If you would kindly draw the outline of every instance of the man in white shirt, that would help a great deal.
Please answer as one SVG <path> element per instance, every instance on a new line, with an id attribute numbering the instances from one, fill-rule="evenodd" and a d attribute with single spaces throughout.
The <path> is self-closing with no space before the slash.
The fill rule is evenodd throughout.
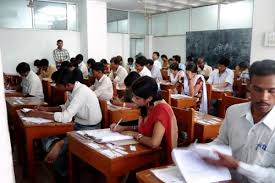
<path id="1" fill-rule="evenodd" d="M 124 80 L 127 76 L 128 75 L 127 71 L 124 67 L 120 65 L 120 60 L 116 58 L 118 57 L 114 57 L 110 60 L 111 66 L 110 65 L 111 69 L 111 72 L 109 76 L 109 77 L 114 83 L 118 83 L 120 85 L 124 85 Z"/>
<path id="2" fill-rule="evenodd" d="M 231 92 L 233 91 L 233 87 L 234 73 L 231 69 L 227 68 L 230 62 L 227 58 L 221 58 L 218 63 L 218 69 L 214 70 L 210 75 L 209 79 L 206 81 L 210 84 L 212 84 L 213 90 L 218 91 L 226 91 Z"/>
<path id="3" fill-rule="evenodd" d="M 180 69 L 185 72 L 186 65 L 183 63 L 181 63 L 181 57 L 178 55 L 174 55 L 173 58 L 173 63 L 177 63 L 178 64 Z"/>
<path id="4" fill-rule="evenodd" d="M 233 156 L 228 156 L 217 152 L 219 158 L 215 160 L 211 159 L 206 159 L 206 162 L 218 166 L 226 167 L 232 170 L 232 179 L 242 183 L 273 183 L 275 180 L 275 137 L 274 133 L 275 129 L 275 110 L 274 106 L 275 102 L 275 61 L 271 60 L 266 60 L 262 61 L 254 62 L 249 71 L 251 80 L 248 84 L 251 94 L 251 102 L 234 105 L 228 108 L 222 127 L 221 127 L 219 135 L 212 143 L 219 144 L 228 145 L 232 148 Z"/>
<path id="5" fill-rule="evenodd" d="M 153 52 L 152 56 L 153 62 L 154 60 L 154 65 L 159 68 L 161 69 L 162 67 L 162 65 L 160 61 L 159 60 L 160 55 L 159 52 L 155 52 L 157 51 Z"/>
<path id="6" fill-rule="evenodd" d="M 153 60 L 149 59 L 148 58 L 147 63 L 146 67 L 151 71 L 152 78 L 153 78 L 158 82 L 163 80 L 161 73 L 161 68 L 158 67 Z"/>
<path id="7" fill-rule="evenodd" d="M 17 65 L 16 70 L 20 75 L 22 77 L 22 81 L 20 85 L 23 93 L 27 95 L 34 96 L 40 98 L 44 98 L 42 83 L 38 75 L 35 74 L 30 68 L 29 64 L 24 62 L 22 62 Z"/>
<path id="8" fill-rule="evenodd" d="M 57 107 L 41 107 L 28 113 L 29 116 L 34 117 L 40 117 L 52 120 L 59 122 L 66 123 L 71 122 L 74 117 L 75 126 L 75 130 L 82 130 L 99 129 L 101 126 L 102 115 L 98 99 L 94 92 L 90 90 L 87 86 L 77 82 L 73 73 L 67 69 L 64 69 L 59 71 L 57 78 L 57 87 L 65 90 L 71 92 L 71 94 L 65 104 Z M 53 168 L 56 172 L 58 176 L 56 182 L 61 182 L 60 178 L 61 179 L 65 179 L 67 174 L 67 161 L 66 157 L 67 149 L 67 138 L 53 137 L 49 137 L 51 138 L 41 139 L 45 149 L 48 153 L 44 160 L 48 163 L 53 163 Z M 55 113 L 48 113 L 53 112 Z"/>
<path id="9" fill-rule="evenodd" d="M 94 91 L 98 98 L 104 100 L 109 101 L 113 96 L 113 86 L 112 82 L 109 77 L 104 74 L 104 65 L 100 62 L 98 62 L 94 64 L 93 69 L 93 74 L 96 79 L 94 85 L 93 85 L 89 88 Z"/>
<path id="10" fill-rule="evenodd" d="M 205 62 L 204 57 L 200 56 L 197 61 L 198 71 L 199 74 L 203 75 L 206 80 L 207 80 L 212 72 L 212 67 L 207 65 Z"/>
<path id="11" fill-rule="evenodd" d="M 78 67 L 81 72 L 82 72 L 83 76 L 83 78 L 88 78 L 88 70 L 87 66 L 83 61 L 83 56 L 82 54 L 78 54 L 75 58 L 76 62 L 78 63 Z"/>
<path id="12" fill-rule="evenodd" d="M 136 60 L 135 65 L 135 69 L 139 74 L 142 78 L 142 76 L 147 76 L 152 77 L 151 72 L 146 66 L 147 62 L 147 59 L 143 56 L 139 56 L 141 57 L 137 57 Z"/>

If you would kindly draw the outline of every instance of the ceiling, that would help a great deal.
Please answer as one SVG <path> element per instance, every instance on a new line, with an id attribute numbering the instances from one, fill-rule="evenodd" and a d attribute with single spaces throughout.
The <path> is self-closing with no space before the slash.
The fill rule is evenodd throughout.
<path id="1" fill-rule="evenodd" d="M 115 9 L 131 11 L 136 12 L 152 14 L 170 11 L 172 11 L 194 7 L 204 6 L 213 4 L 222 3 L 229 3 L 233 2 L 240 1 L 242 0 L 105 0 L 107 3 L 108 8 Z"/>

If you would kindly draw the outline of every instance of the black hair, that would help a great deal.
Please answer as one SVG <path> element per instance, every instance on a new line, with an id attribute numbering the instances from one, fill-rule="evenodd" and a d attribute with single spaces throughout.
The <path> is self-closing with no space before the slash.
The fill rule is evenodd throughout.
<path id="1" fill-rule="evenodd" d="M 228 67 L 230 63 L 230 60 L 228 58 L 224 57 L 222 57 L 218 62 L 218 64 L 223 65 L 226 67 Z"/>
<path id="2" fill-rule="evenodd" d="M 19 74 L 25 73 L 29 71 L 30 71 L 30 67 L 28 63 L 24 62 L 22 62 L 17 65 L 16 70 Z"/>
<path id="3" fill-rule="evenodd" d="M 93 70 L 98 71 L 102 71 L 100 72 L 104 73 L 104 67 L 103 63 L 99 62 L 96 62 L 93 67 Z"/>
<path id="4" fill-rule="evenodd" d="M 73 58 L 71 58 L 70 61 L 70 63 L 68 67 L 74 67 L 78 68 L 78 63 L 77 59 Z"/>
<path id="5" fill-rule="evenodd" d="M 49 65 L 49 61 L 46 59 L 41 59 L 40 62 L 40 66 L 47 66 L 48 68 Z"/>
<path id="6" fill-rule="evenodd" d="M 177 70 L 178 71 L 182 69 L 179 68 L 179 64 L 177 63 L 173 63 L 168 67 L 172 70 Z"/>
<path id="7" fill-rule="evenodd" d="M 152 65 L 150 66 L 154 65 L 154 61 L 151 59 L 147 59 L 147 64 Z"/>
<path id="8" fill-rule="evenodd" d="M 120 63 L 120 65 L 123 61 L 123 60 L 122 56 L 119 55 L 116 57 L 117 59 Z"/>
<path id="9" fill-rule="evenodd" d="M 135 81 L 134 82 L 131 87 L 134 95 L 144 99 L 149 99 L 147 98 L 151 97 L 153 98 L 151 102 L 148 104 L 152 106 L 155 101 L 160 101 L 162 98 L 158 90 L 158 86 L 155 80 L 152 78 L 148 76 L 144 76 L 142 77 L 141 77 Z M 148 107 L 146 106 L 141 106 L 140 109 L 140 113 L 142 117 L 146 117 L 148 113 Z"/>
<path id="10" fill-rule="evenodd" d="M 249 62 L 243 61 L 245 62 L 240 62 L 238 65 L 241 70 L 244 70 L 249 68 Z"/>
<path id="11" fill-rule="evenodd" d="M 76 82 L 76 78 L 74 76 L 73 72 L 68 69 L 69 68 L 63 68 L 65 69 L 60 69 L 60 70 L 55 73 L 57 73 L 54 77 L 55 80 L 57 84 L 65 85 L 71 83 L 69 84 L 74 84 Z"/>
<path id="12" fill-rule="evenodd" d="M 60 39 L 56 41 L 58 42 L 56 43 L 62 42 L 64 41 Z"/>
<path id="13" fill-rule="evenodd" d="M 188 55 L 190 56 L 187 56 L 186 61 L 189 62 L 193 62 L 194 60 L 194 59 L 192 55 Z"/>
<path id="14" fill-rule="evenodd" d="M 133 63 L 134 61 L 135 60 L 131 57 L 129 57 L 127 61 L 129 63 Z"/>
<path id="15" fill-rule="evenodd" d="M 75 60 L 79 62 L 77 63 L 81 63 L 83 60 L 83 55 L 82 54 L 78 54 L 77 56 L 76 54 Z"/>
<path id="16" fill-rule="evenodd" d="M 38 59 L 37 58 L 34 62 L 34 66 L 39 67 L 40 65 L 40 60 Z"/>
<path id="17" fill-rule="evenodd" d="M 194 62 L 191 62 L 186 65 L 186 69 L 187 71 L 191 71 L 193 73 L 198 73 L 197 63 L 196 65 Z"/>
<path id="18" fill-rule="evenodd" d="M 69 61 L 64 61 L 63 63 L 62 61 L 60 68 L 65 68 L 69 67 L 70 63 Z"/>
<path id="19" fill-rule="evenodd" d="M 275 61 L 273 60 L 264 60 L 260 61 L 257 61 L 252 64 L 249 70 L 249 74 L 251 80 L 253 76 L 262 76 L 275 75 Z"/>
<path id="20" fill-rule="evenodd" d="M 87 64 L 90 64 L 92 69 L 93 67 L 93 65 L 97 62 L 92 58 L 91 58 L 87 60 Z"/>
<path id="21" fill-rule="evenodd" d="M 108 64 L 107 60 L 105 59 L 101 59 L 101 61 L 100 62 L 105 65 Z"/>
<path id="22" fill-rule="evenodd" d="M 173 59 L 179 63 L 181 62 L 181 57 L 179 55 L 175 55 L 174 54 Z"/>
<path id="23" fill-rule="evenodd" d="M 121 61 L 117 58 L 119 57 L 112 57 L 110 61 L 110 63 L 114 63 L 115 65 L 119 65 Z"/>
<path id="24" fill-rule="evenodd" d="M 139 77 L 140 79 L 140 75 L 135 71 L 133 71 L 129 73 L 124 80 L 124 83 L 126 87 L 131 87 L 131 86 L 135 80 L 136 81 Z"/>
<path id="25" fill-rule="evenodd" d="M 160 56 L 159 52 L 155 52 L 157 51 L 153 52 L 153 54 L 155 54 L 159 57 Z"/>
<path id="26" fill-rule="evenodd" d="M 145 66 L 147 62 L 147 61 L 146 57 L 142 56 L 138 57 L 136 60 L 136 64 L 138 64 L 142 66 Z"/>
<path id="27" fill-rule="evenodd" d="M 163 58 L 168 59 L 167 55 L 163 54 L 162 56 L 161 54 L 161 58 Z"/>

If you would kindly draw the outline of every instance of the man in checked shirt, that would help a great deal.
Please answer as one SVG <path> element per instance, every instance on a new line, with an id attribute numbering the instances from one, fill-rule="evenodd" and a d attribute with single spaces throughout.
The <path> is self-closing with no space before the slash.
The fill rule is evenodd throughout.
<path id="1" fill-rule="evenodd" d="M 61 48 L 63 47 L 63 41 L 61 40 L 57 40 L 57 47 L 53 52 L 53 56 L 56 63 L 56 68 L 59 69 L 61 65 L 61 63 L 65 61 L 69 61 L 70 59 L 69 52 L 65 49 Z"/>

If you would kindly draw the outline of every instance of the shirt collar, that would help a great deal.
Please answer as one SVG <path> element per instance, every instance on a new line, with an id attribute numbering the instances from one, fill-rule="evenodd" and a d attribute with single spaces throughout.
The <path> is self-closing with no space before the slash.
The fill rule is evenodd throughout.
<path id="1" fill-rule="evenodd" d="M 26 77 L 27 80 L 31 78 L 33 74 L 34 74 L 32 70 L 31 69 Z"/>
<path id="2" fill-rule="evenodd" d="M 72 94 L 76 92 L 77 90 L 77 89 L 81 87 L 81 83 L 77 81 L 76 81 L 73 89 Z"/>
<path id="3" fill-rule="evenodd" d="M 106 77 L 107 77 L 104 73 L 103 76 L 97 81 L 100 83 L 102 83 L 105 78 Z"/>

